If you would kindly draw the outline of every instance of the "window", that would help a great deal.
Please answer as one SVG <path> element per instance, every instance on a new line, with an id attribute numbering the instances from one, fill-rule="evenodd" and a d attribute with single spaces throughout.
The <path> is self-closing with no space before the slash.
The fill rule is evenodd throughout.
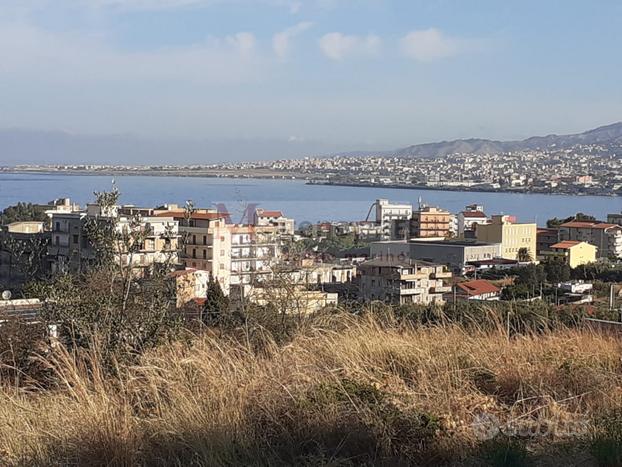
<path id="1" fill-rule="evenodd" d="M 220 256 L 224 256 L 225 254 L 224 250 L 220 250 Z"/>
<path id="2" fill-rule="evenodd" d="M 60 245 L 60 238 L 61 237 L 57 236 L 55 238 L 55 245 L 58 246 Z"/>
<path id="3" fill-rule="evenodd" d="M 207 252 L 204 248 L 203 253 L 203 259 L 207 259 Z"/>
<path id="4" fill-rule="evenodd" d="M 56 231 L 60 231 L 60 222 L 56 222 L 55 225 L 55 229 Z"/>
<path id="5" fill-rule="evenodd" d="M 73 237 L 73 242 L 74 244 L 78 244 L 79 240 L 79 235 L 74 234 Z"/>
<path id="6" fill-rule="evenodd" d="M 203 245 L 207 245 L 207 237 L 205 234 L 203 237 Z"/>
<path id="7" fill-rule="evenodd" d="M 192 258 L 196 258 L 197 257 L 196 254 L 196 249 L 193 249 L 192 252 Z"/>
<path id="8" fill-rule="evenodd" d="M 192 244 L 196 244 L 196 235 L 193 235 L 192 238 Z"/>

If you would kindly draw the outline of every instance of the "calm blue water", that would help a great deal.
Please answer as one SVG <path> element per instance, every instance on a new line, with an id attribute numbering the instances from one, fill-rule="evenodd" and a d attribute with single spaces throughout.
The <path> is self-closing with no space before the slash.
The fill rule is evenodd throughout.
<path id="1" fill-rule="evenodd" d="M 607 213 L 620 212 L 622 208 L 622 198 L 555 195 L 429 191 L 306 185 L 301 181 L 199 178 L 183 177 L 116 176 L 115 181 L 122 195 L 121 200 L 124 204 L 133 204 L 141 206 L 153 206 L 169 203 L 183 204 L 187 199 L 192 199 L 197 207 L 211 207 L 216 203 L 224 203 L 236 222 L 247 204 L 255 203 L 267 209 L 279 209 L 297 221 L 317 222 L 323 220 L 361 220 L 365 218 L 371 204 L 378 198 L 386 198 L 396 202 L 409 202 L 415 204 L 420 196 L 427 204 L 440 206 L 453 212 L 461 211 L 465 205 L 475 203 L 483 204 L 487 214 L 503 213 L 516 215 L 521 221 L 535 220 L 542 226 L 548 218 L 569 216 L 578 212 L 590 213 L 600 219 L 605 219 Z M 0 174 L 0 209 L 21 201 L 46 202 L 55 198 L 68 197 L 82 205 L 93 200 L 93 191 L 110 190 L 112 177 L 106 176 L 40 175 Z"/>

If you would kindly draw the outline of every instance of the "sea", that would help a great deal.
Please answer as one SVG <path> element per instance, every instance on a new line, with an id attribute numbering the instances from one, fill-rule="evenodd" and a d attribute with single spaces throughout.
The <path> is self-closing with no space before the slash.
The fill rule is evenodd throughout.
<path id="1" fill-rule="evenodd" d="M 525 222 L 534 221 L 543 226 L 548 218 L 564 218 L 582 211 L 604 221 L 608 213 L 622 212 L 622 197 L 444 191 L 438 191 L 364 187 L 308 185 L 302 180 L 232 178 L 210 178 L 167 176 L 108 176 L 90 175 L 1 173 L 0 178 L 0 209 L 21 202 L 44 203 L 54 199 L 67 197 L 82 205 L 94 201 L 94 192 L 110 190 L 114 186 L 121 192 L 121 204 L 131 204 L 143 207 L 152 207 L 173 203 L 182 205 L 190 199 L 196 207 L 224 207 L 232 216 L 233 222 L 241 222 L 244 211 L 255 206 L 270 210 L 280 210 L 287 216 L 295 219 L 297 223 L 328 221 L 356 221 L 374 218 L 373 204 L 376 199 L 385 198 L 393 202 L 417 204 L 421 201 L 427 205 L 438 206 L 456 214 L 469 204 L 481 204 L 487 214 L 510 214 Z"/>

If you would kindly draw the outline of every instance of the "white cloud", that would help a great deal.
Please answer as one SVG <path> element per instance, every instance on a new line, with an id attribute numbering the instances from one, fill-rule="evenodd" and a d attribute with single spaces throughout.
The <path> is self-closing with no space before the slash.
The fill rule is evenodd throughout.
<path id="1" fill-rule="evenodd" d="M 432 61 L 453 56 L 463 50 L 463 41 L 446 35 L 436 28 L 428 28 L 430 29 L 412 31 L 405 36 L 400 40 L 400 47 L 403 53 L 408 57 L 421 61 Z"/>
<path id="2" fill-rule="evenodd" d="M 347 35 L 337 32 L 333 32 L 322 36 L 319 41 L 319 46 L 326 57 L 336 61 L 343 60 L 346 56 L 359 55 L 373 55 L 378 53 L 381 43 L 381 39 L 377 36 L 372 34 L 365 36 Z"/>
<path id="3" fill-rule="evenodd" d="M 146 51 L 129 51 L 112 47 L 98 36 L 51 33 L 26 24 L 0 26 L 0 56 L 4 57 L 0 64 L 0 78 L 17 77 L 32 81 L 43 77 L 46 81 L 63 83 L 108 82 L 133 83 L 167 81 L 202 83 L 225 83 L 246 81 L 257 74 L 250 71 L 258 69 L 257 64 L 262 63 L 260 54 L 256 53 L 256 40 L 254 35 L 248 32 L 242 32 L 222 37 L 212 37 L 203 42 L 182 47 L 172 47 Z"/>
<path id="4" fill-rule="evenodd" d="M 281 59 L 286 58 L 291 49 L 291 43 L 292 39 L 309 29 L 313 24 L 310 22 L 301 22 L 296 25 L 286 29 L 285 30 L 274 35 L 272 42 L 273 49 L 276 55 Z"/>

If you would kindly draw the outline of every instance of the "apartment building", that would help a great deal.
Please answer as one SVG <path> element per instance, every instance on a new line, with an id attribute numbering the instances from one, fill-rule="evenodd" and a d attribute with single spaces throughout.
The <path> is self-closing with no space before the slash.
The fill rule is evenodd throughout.
<path id="1" fill-rule="evenodd" d="M 230 246 L 231 274 L 230 285 L 251 285 L 255 283 L 272 277 L 272 268 L 280 256 L 280 248 L 278 238 L 278 228 L 274 226 L 233 225 L 226 226 L 230 233 L 231 239 Z"/>
<path id="2" fill-rule="evenodd" d="M 388 261 L 381 259 L 374 259 L 359 265 L 360 277 L 360 297 L 367 302 L 376 300 L 399 305 L 413 303 L 419 304 L 444 303 L 443 294 L 451 291 L 451 287 L 445 283 L 451 279 L 452 275 L 444 266 L 431 263 L 416 261 Z"/>
<path id="3" fill-rule="evenodd" d="M 282 231 L 278 225 L 262 225 L 228 224 L 228 214 L 205 209 L 195 210 L 190 213 L 176 209 L 159 211 L 158 216 L 173 216 L 180 224 L 179 228 L 183 243 L 182 261 L 185 267 L 208 271 L 219 283 L 224 293 L 229 294 L 231 286 L 246 285 L 271 277 L 271 267 L 280 255 L 279 237 Z"/>
<path id="4" fill-rule="evenodd" d="M 392 204 L 386 199 L 377 199 L 375 203 L 376 215 L 376 223 L 382 226 L 382 231 L 383 239 L 387 240 L 392 238 L 392 225 L 394 221 L 403 220 L 409 221 L 412 216 L 412 205 L 408 204 Z"/>
<path id="5" fill-rule="evenodd" d="M 382 258 L 388 260 L 396 259 L 401 260 L 419 260 L 447 266 L 457 272 L 463 272 L 468 262 L 474 261 L 489 260 L 500 256 L 500 243 L 492 244 L 470 240 L 431 238 L 429 239 L 411 239 L 407 241 L 395 241 L 373 242 L 370 247 L 370 254 L 372 258 Z"/>
<path id="6" fill-rule="evenodd" d="M 294 235 L 295 227 L 295 220 L 285 217 L 281 211 L 271 210 L 267 210 L 260 208 L 256 208 L 253 218 L 253 224 L 256 226 L 272 226 L 276 227 L 277 234 L 281 237 L 290 237 Z"/>
<path id="7" fill-rule="evenodd" d="M 565 240 L 552 245 L 550 251 L 544 257 L 552 257 L 561 259 L 572 268 L 574 268 L 580 265 L 591 263 L 596 261 L 597 253 L 597 247 L 586 242 L 569 240 Z"/>
<path id="8" fill-rule="evenodd" d="M 457 216 L 457 235 L 461 238 L 475 238 L 475 226 L 478 224 L 487 224 L 491 221 L 484 212 L 483 206 L 475 204 L 466 206 L 465 210 L 461 211 Z"/>
<path id="9" fill-rule="evenodd" d="M 622 258 L 622 226 L 615 224 L 596 221 L 571 221 L 561 225 L 559 229 L 559 237 L 560 241 L 569 240 L 589 243 L 597 248 L 597 257 L 602 258 L 607 258 L 611 257 L 618 258 Z"/>
<path id="10" fill-rule="evenodd" d="M 418 210 L 414 211 L 410 223 L 410 238 L 435 238 L 442 237 L 446 238 L 451 236 L 450 232 L 451 214 L 447 211 L 441 209 L 437 207 L 421 206 Z"/>
<path id="11" fill-rule="evenodd" d="M 551 247 L 555 244 L 559 242 L 559 229 L 555 228 L 538 228 L 536 232 L 536 253 L 538 258 L 540 258 L 547 254 L 551 252 Z"/>
<path id="12" fill-rule="evenodd" d="M 86 223 L 89 218 L 101 223 L 114 222 L 116 239 L 115 260 L 125 266 L 131 266 L 139 274 L 156 265 L 165 265 L 172 266 L 178 263 L 178 256 L 177 252 L 179 236 L 178 223 L 173 217 L 130 217 L 120 214 L 120 207 L 116 206 L 109 209 L 105 213 L 98 205 L 88 205 L 86 211 L 73 212 L 58 211 L 51 213 L 51 238 L 47 254 L 52 272 L 78 272 L 89 266 L 96 257 L 96 253 L 86 231 Z M 137 239 L 141 244 L 136 244 Z"/>
<path id="13" fill-rule="evenodd" d="M 202 209 L 189 212 L 179 209 L 172 208 L 159 211 L 157 215 L 161 217 L 172 216 L 179 224 L 179 231 L 182 244 L 181 261 L 186 268 L 208 271 L 214 279 L 218 281 L 224 292 L 228 295 L 231 277 L 231 233 L 226 224 L 226 213 L 219 213 L 213 210 Z"/>
<path id="14" fill-rule="evenodd" d="M 478 241 L 489 243 L 499 243 L 501 246 L 501 257 L 507 259 L 515 260 L 519 259 L 519 250 L 525 248 L 533 261 L 536 257 L 537 223 L 518 223 L 514 216 L 502 215 L 493 215 L 489 224 L 477 224 L 475 233 Z"/>

